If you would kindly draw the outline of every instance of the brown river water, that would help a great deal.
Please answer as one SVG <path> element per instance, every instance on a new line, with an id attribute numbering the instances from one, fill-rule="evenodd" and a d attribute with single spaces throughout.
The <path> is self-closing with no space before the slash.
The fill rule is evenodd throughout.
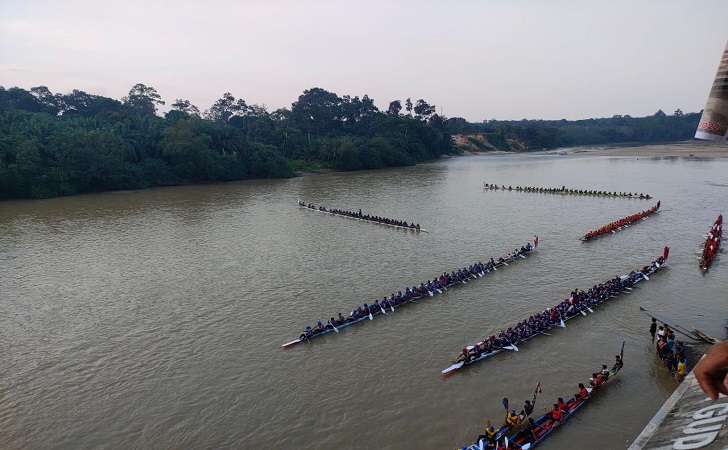
<path id="1" fill-rule="evenodd" d="M 553 154 L 468 156 L 392 170 L 306 176 L 294 179 L 180 187 L 0 203 L 0 449 L 185 449 L 189 448 L 300 449 L 451 449 L 473 442 L 489 419 L 499 425 L 503 419 L 502 397 L 520 407 L 538 381 L 543 385 L 536 411 L 574 393 L 601 364 L 610 364 L 625 340 L 625 367 L 615 379 L 540 446 L 545 449 L 626 448 L 677 385 L 656 362 L 642 306 L 721 338 L 728 318 L 728 258 L 723 251 L 705 277 L 698 271 L 697 254 L 703 237 L 720 212 L 728 214 L 728 159 L 605 157 L 584 153 L 569 157 Z M 575 288 L 586 288 L 650 262 L 666 245 L 672 247 L 668 266 L 624 294 L 553 331 L 521 345 L 519 352 L 508 352 L 464 368 L 446 379 L 440 376 L 461 348 L 562 300 Z M 530 241 L 535 233 L 541 237 L 537 252 L 494 273 L 373 319 L 283 351 L 280 345 L 297 337 L 305 326 L 451 270 L 506 253 Z M 482 190 L 483 181 L 502 184 L 618 190 L 650 193 L 655 201 Z M 430 233 L 414 233 L 308 211 L 297 207 L 297 199 L 421 223 Z M 622 232 L 588 242 L 578 240 L 586 231 L 651 207 L 659 198 L 662 211 Z"/>

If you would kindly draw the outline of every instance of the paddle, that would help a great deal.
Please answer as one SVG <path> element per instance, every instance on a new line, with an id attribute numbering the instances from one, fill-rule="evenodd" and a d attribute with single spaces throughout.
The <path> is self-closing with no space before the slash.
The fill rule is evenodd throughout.
<path id="1" fill-rule="evenodd" d="M 502 403 L 503 406 L 506 412 L 506 417 L 503 421 L 507 423 L 508 413 L 509 402 L 508 398 L 503 398 Z"/>
<path id="2" fill-rule="evenodd" d="M 594 311 L 587 305 L 585 305 L 587 309 L 590 313 L 594 313 Z"/>
<path id="3" fill-rule="evenodd" d="M 384 314 L 386 315 L 387 314 L 385 308 L 381 306 L 380 307 L 380 311 Z"/>
<path id="4" fill-rule="evenodd" d="M 584 310 L 577 307 L 577 310 L 584 316 L 586 316 L 587 315 L 585 311 Z"/>
<path id="5" fill-rule="evenodd" d="M 535 405 L 538 394 L 542 392 L 540 386 L 540 380 L 535 387 L 533 398 L 532 401 L 532 405 L 535 409 Z M 528 417 L 529 415 L 530 414 L 525 415 Z"/>
<path id="6" fill-rule="evenodd" d="M 648 281 L 649 281 L 649 279 L 647 275 L 641 272 L 639 273 L 642 273 L 643 277 Z"/>
<path id="7" fill-rule="evenodd" d="M 432 292 L 426 288 L 425 288 L 429 296 L 433 296 L 433 292 Z"/>
<path id="8" fill-rule="evenodd" d="M 565 328 L 566 327 L 564 322 L 563 319 L 562 317 L 561 320 L 559 324 L 557 325 L 563 328 Z"/>
<path id="9" fill-rule="evenodd" d="M 373 316 L 370 310 L 369 315 L 369 319 L 372 320 L 373 320 Z"/>
<path id="10" fill-rule="evenodd" d="M 334 330 L 334 331 L 338 333 L 339 331 L 335 325 L 331 321 L 330 319 L 328 322 L 330 324 L 331 324 Z"/>
<path id="11" fill-rule="evenodd" d="M 517 352 L 519 351 L 518 347 L 511 342 L 506 338 L 504 336 L 504 338 L 508 344 L 512 347 L 513 347 L 512 349 Z M 504 348 L 506 348 L 505 346 Z"/>

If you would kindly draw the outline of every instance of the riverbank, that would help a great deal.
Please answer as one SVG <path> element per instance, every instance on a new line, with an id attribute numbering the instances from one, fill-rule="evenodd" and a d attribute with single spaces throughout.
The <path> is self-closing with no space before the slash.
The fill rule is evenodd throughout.
<path id="1" fill-rule="evenodd" d="M 711 158 L 728 158 L 728 146 L 718 143 L 707 141 L 690 140 L 682 142 L 666 144 L 654 144 L 635 146 L 613 146 L 594 148 L 577 147 L 557 150 L 557 154 L 564 156 L 613 156 L 636 157 L 678 157 Z"/>

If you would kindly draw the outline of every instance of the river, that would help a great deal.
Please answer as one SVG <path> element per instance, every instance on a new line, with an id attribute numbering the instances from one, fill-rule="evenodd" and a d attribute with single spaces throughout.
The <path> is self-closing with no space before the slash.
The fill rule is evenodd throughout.
<path id="1" fill-rule="evenodd" d="M 698 270 L 698 248 L 719 213 L 728 214 L 728 159 L 605 157 L 582 153 L 566 157 L 555 152 L 519 155 L 480 155 L 445 159 L 412 167 L 353 173 L 332 173 L 291 179 L 152 189 L 0 204 L 0 448 L 20 449 L 277 448 L 451 449 L 472 442 L 490 418 L 497 425 L 503 421 L 502 397 L 520 408 L 539 380 L 543 388 L 536 409 L 540 413 L 558 397 L 568 397 L 602 364 L 610 364 L 625 340 L 625 367 L 613 382 L 543 443 L 542 448 L 623 448 L 631 442 L 677 385 L 655 361 L 643 306 L 722 338 L 728 311 L 728 259 L 724 251 L 704 277 Z M 444 380 L 440 375 L 462 347 L 556 303 L 575 288 L 586 288 L 649 262 L 671 246 L 669 265 L 631 292 L 601 305 L 590 314 L 508 352 L 467 367 Z M 537 252 L 501 270 L 369 321 L 283 351 L 280 345 L 298 336 L 305 325 L 479 260 L 502 255 L 530 241 L 535 233 L 541 237 Z M 507 185 L 562 186 L 650 193 L 655 201 L 482 190 L 483 181 Z M 419 234 L 299 209 L 297 199 L 417 222 L 431 232 Z M 586 231 L 651 207 L 658 199 L 663 203 L 660 212 L 620 233 L 583 243 L 579 239 Z"/>

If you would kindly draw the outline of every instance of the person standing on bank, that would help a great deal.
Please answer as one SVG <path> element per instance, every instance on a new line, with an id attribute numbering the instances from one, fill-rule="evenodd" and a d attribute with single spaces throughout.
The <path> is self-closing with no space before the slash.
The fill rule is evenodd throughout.
<path id="1" fill-rule="evenodd" d="M 652 322 L 650 326 L 650 332 L 652 339 L 653 343 L 655 338 L 657 327 L 657 322 L 655 318 L 652 318 Z"/>

